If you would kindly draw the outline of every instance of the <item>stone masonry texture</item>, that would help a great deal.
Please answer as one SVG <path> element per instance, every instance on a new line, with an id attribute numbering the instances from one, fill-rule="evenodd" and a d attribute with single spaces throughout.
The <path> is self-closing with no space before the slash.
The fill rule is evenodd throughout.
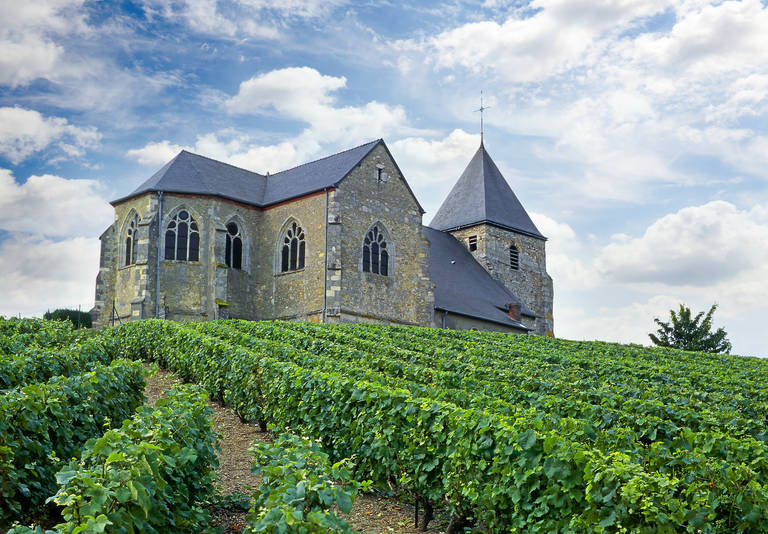
<path id="1" fill-rule="evenodd" d="M 441 326 L 441 318 L 435 315 L 433 288 L 429 270 L 429 243 L 422 231 L 422 210 L 383 144 L 377 145 L 337 186 L 264 208 L 210 196 L 166 193 L 149 192 L 115 205 L 115 221 L 102 233 L 100 267 L 96 282 L 96 298 L 92 315 L 97 326 L 152 317 L 192 321 L 222 318 L 306 320 L 333 322 L 369 322 L 429 326 Z M 544 241 L 487 225 L 480 225 L 452 233 L 465 244 L 469 234 L 478 236 L 477 260 L 541 317 L 535 320 L 523 318 L 536 334 L 552 334 L 552 280 L 546 273 Z M 200 248 L 198 261 L 165 260 L 165 230 L 173 216 L 185 209 L 199 226 Z M 390 256 L 388 276 L 362 271 L 363 238 L 375 224 L 384 235 Z M 287 273 L 280 272 L 280 255 L 285 229 L 295 221 L 305 233 L 305 268 Z M 225 254 L 227 223 L 236 222 L 243 237 L 243 269 L 227 268 Z M 126 265 L 125 248 L 127 225 L 138 214 L 139 224 L 135 239 L 136 263 Z M 476 319 L 454 316 L 445 323 L 450 328 L 505 328 Z M 509 243 L 516 243 L 520 251 L 520 271 L 509 268 Z M 382 169 L 387 178 L 382 182 L 377 169 Z"/>

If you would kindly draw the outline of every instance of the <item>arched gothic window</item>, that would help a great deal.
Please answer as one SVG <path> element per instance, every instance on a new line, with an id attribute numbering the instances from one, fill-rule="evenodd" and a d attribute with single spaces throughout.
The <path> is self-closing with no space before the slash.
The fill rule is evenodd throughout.
<path id="1" fill-rule="evenodd" d="M 242 269 L 242 260 L 243 240 L 241 231 L 236 222 L 229 222 L 226 226 L 227 229 L 226 240 L 225 261 L 227 266 L 236 269 Z"/>
<path id="2" fill-rule="evenodd" d="M 293 271 L 303 269 L 305 265 L 305 235 L 303 230 L 299 224 L 294 221 L 290 225 L 285 232 L 281 252 L 281 272 Z"/>
<path id="3" fill-rule="evenodd" d="M 376 225 L 366 234 L 363 244 L 363 254 L 362 265 L 363 271 L 388 276 L 389 266 L 389 253 L 387 250 L 387 243 L 384 235 Z"/>
<path id="4" fill-rule="evenodd" d="M 167 227 L 165 235 L 165 260 L 191 261 L 199 261 L 199 243 L 200 241 L 198 224 L 191 216 L 187 210 L 182 209 L 172 218 Z"/>
<path id="5" fill-rule="evenodd" d="M 511 244 L 509 249 L 510 261 L 510 267 L 514 270 L 519 270 L 519 251 L 515 244 Z"/>
<path id="6" fill-rule="evenodd" d="M 134 213 L 128 224 L 125 235 L 124 264 L 126 266 L 136 264 L 136 233 L 138 229 L 138 225 L 139 219 L 138 214 Z"/>

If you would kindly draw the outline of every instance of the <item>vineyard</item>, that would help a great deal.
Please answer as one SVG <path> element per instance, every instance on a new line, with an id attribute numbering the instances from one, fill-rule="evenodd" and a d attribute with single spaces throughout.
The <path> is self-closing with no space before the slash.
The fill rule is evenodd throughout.
<path id="1" fill-rule="evenodd" d="M 348 512 L 357 487 L 388 488 L 416 505 L 419 522 L 426 527 L 439 507 L 450 516 L 449 533 L 473 529 L 492 532 L 768 532 L 768 363 L 758 359 L 593 342 L 575 342 L 540 337 L 385 326 L 233 321 L 181 323 L 154 320 L 131 323 L 83 338 L 59 322 L 0 321 L 0 530 L 31 518 L 43 507 L 59 506 L 63 520 L 55 529 L 67 532 L 112 531 L 110 525 L 132 525 L 126 532 L 202 531 L 207 518 L 202 504 L 212 491 L 211 468 L 216 465 L 215 443 L 204 393 L 231 406 L 243 419 L 288 434 L 254 450 L 257 468 L 270 483 L 253 495 L 250 528 L 259 532 L 321 532 L 349 530 L 335 511 Z M 156 408 L 142 407 L 144 372 L 138 360 L 154 362 L 193 384 L 174 391 Z"/>

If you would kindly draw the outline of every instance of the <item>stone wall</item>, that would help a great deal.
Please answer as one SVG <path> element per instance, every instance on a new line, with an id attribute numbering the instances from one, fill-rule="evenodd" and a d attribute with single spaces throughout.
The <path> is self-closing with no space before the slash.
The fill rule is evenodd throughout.
<path id="1" fill-rule="evenodd" d="M 545 241 L 523 234 L 503 229 L 487 224 L 482 224 L 450 232 L 469 249 L 469 237 L 477 236 L 477 250 L 471 252 L 493 277 L 505 284 L 514 294 L 524 302 L 529 309 L 541 317 L 532 322 L 524 317 L 524 324 L 533 328 L 534 333 L 541 335 L 554 335 L 552 309 L 553 297 L 552 280 L 546 271 Z M 509 247 L 513 242 L 519 251 L 519 269 L 515 270 L 510 265 Z"/>
<path id="2" fill-rule="evenodd" d="M 320 192 L 286 203 L 269 207 L 263 211 L 261 227 L 258 232 L 258 243 L 259 251 L 256 255 L 257 260 L 255 271 L 257 278 L 260 311 L 256 314 L 262 319 L 297 319 L 318 321 L 322 318 L 323 302 L 325 247 L 325 214 L 326 192 Z M 304 270 L 280 273 L 280 251 L 285 228 L 295 219 L 304 231 L 306 245 Z"/>
<path id="3" fill-rule="evenodd" d="M 339 185 L 330 205 L 329 246 L 329 285 L 327 295 L 332 304 L 332 315 L 338 314 L 335 320 L 344 321 L 368 320 L 404 324 L 431 325 L 434 312 L 434 298 L 428 264 L 429 244 L 421 229 L 422 212 L 419 206 L 388 152 L 382 145 L 378 145 Z M 362 248 L 365 235 L 376 224 L 384 230 L 390 259 L 388 276 L 362 271 Z M 378 181 L 377 165 L 387 176 L 386 181 Z"/>
<path id="4" fill-rule="evenodd" d="M 156 227 L 154 215 L 155 201 L 150 195 L 145 195 L 115 206 L 115 222 L 101 237 L 101 250 L 100 269 L 97 281 L 95 304 L 98 325 L 106 325 L 150 316 L 146 308 L 147 294 L 150 290 L 149 283 L 153 276 L 154 270 L 151 264 L 157 257 L 149 250 L 150 234 Z M 136 262 L 126 266 L 125 249 L 126 228 L 128 220 L 133 218 L 135 213 L 139 216 L 139 224 L 134 239 L 134 246 L 136 250 Z"/>
<path id="5" fill-rule="evenodd" d="M 100 265 L 96 280 L 94 307 L 90 312 L 94 327 L 106 326 L 111 324 L 112 306 L 114 295 L 116 262 L 115 255 L 117 251 L 117 237 L 116 224 L 112 223 L 100 236 Z"/>
<path id="6" fill-rule="evenodd" d="M 436 328 L 444 328 L 459 330 L 480 330 L 524 334 L 528 334 L 527 330 L 515 328 L 511 326 L 504 325 L 490 321 L 481 320 L 476 318 L 444 311 L 442 310 L 435 310 L 434 318 L 432 326 Z"/>
<path id="7" fill-rule="evenodd" d="M 111 310 L 111 298 L 115 299 L 120 320 L 156 317 L 156 304 L 159 304 L 159 317 L 177 320 L 210 320 L 218 318 L 269 319 L 277 318 L 318 320 L 322 316 L 325 193 L 312 195 L 264 210 L 233 201 L 195 195 L 164 194 L 162 210 L 162 231 L 158 240 L 157 223 L 158 197 L 156 193 L 149 193 L 115 206 L 116 220 L 114 234 L 119 234 L 127 219 L 136 211 L 141 216 L 136 265 L 124 266 L 119 239 L 106 232 L 103 240 L 102 263 L 97 300 L 104 303 L 98 315 L 104 320 Z M 165 260 L 165 231 L 173 216 L 185 209 L 198 224 L 200 240 L 198 261 Z M 287 273 L 279 273 L 279 255 L 284 226 L 295 219 L 304 229 L 306 248 L 305 269 Z M 243 240 L 243 269 L 227 268 L 225 257 L 227 225 L 231 220 L 239 226 Z M 158 248 L 161 256 L 159 303 L 155 301 L 155 290 Z"/>

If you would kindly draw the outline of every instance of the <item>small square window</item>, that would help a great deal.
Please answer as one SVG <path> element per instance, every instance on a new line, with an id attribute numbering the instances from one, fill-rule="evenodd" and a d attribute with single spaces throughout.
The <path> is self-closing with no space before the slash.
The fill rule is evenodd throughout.
<path id="1" fill-rule="evenodd" d="M 388 180 L 388 175 L 385 171 L 384 166 L 380 164 L 376 164 L 376 179 L 378 183 L 386 183 Z"/>
<path id="2" fill-rule="evenodd" d="M 468 242 L 469 250 L 472 251 L 476 251 L 477 249 L 477 236 L 471 236 L 468 238 Z"/>

